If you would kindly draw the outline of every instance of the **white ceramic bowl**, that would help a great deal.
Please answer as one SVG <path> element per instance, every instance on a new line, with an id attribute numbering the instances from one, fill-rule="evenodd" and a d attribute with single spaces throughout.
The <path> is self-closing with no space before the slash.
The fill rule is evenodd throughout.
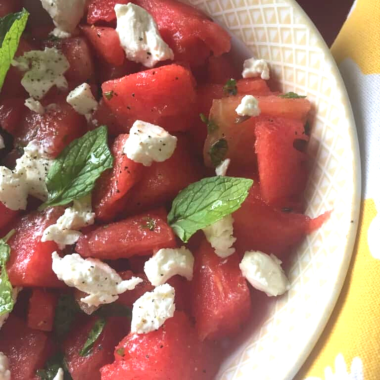
<path id="1" fill-rule="evenodd" d="M 360 160 L 355 125 L 350 105 L 342 79 L 335 63 L 325 43 L 313 24 L 294 0 L 190 0 L 191 4 L 203 10 L 229 30 L 234 38 L 234 49 L 239 57 L 252 56 L 269 60 L 273 76 L 284 92 L 292 91 L 306 95 L 313 105 L 312 118 L 312 135 L 309 146 L 309 152 L 315 160 L 306 192 L 307 209 L 306 214 L 315 217 L 327 210 L 334 210 L 330 219 L 320 230 L 309 236 L 293 257 L 288 273 L 291 283 L 291 289 L 285 296 L 275 299 L 260 298 L 251 327 L 237 348 L 233 348 L 230 356 L 225 362 L 218 376 L 217 380 L 292 380 L 315 345 L 329 318 L 336 302 L 346 276 L 355 239 L 360 204 Z"/>

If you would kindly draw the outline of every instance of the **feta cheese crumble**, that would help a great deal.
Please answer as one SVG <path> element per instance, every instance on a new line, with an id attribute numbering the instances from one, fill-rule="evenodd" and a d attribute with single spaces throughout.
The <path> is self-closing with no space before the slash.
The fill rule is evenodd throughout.
<path id="1" fill-rule="evenodd" d="M 0 380 L 11 380 L 11 373 L 9 369 L 9 361 L 6 355 L 2 352 L 0 352 Z"/>
<path id="2" fill-rule="evenodd" d="M 134 277 L 128 280 L 122 280 L 118 273 L 109 266 L 98 259 L 84 259 L 78 254 L 74 253 L 61 258 L 56 251 L 52 255 L 53 262 L 52 267 L 54 272 L 60 280 L 64 281 L 66 285 L 77 288 L 89 295 L 80 300 L 88 305 L 97 306 L 112 303 L 118 299 L 118 295 L 123 293 L 128 290 L 132 290 L 144 280 Z"/>
<path id="3" fill-rule="evenodd" d="M 22 287 L 14 287 L 12 291 L 12 296 L 14 303 L 16 303 L 18 295 L 22 289 Z M 0 329 L 4 324 L 9 316 L 9 313 L 5 313 L 0 316 Z M 1 380 L 1 376 L 0 379 Z"/>
<path id="4" fill-rule="evenodd" d="M 157 286 L 152 292 L 147 292 L 134 303 L 132 313 L 131 332 L 139 334 L 145 334 L 159 329 L 167 319 L 173 317 L 175 310 L 175 289 L 168 284 Z"/>
<path id="5" fill-rule="evenodd" d="M 66 100 L 74 109 L 78 113 L 84 116 L 89 119 L 91 115 L 97 108 L 98 104 L 95 98 L 92 93 L 91 88 L 88 83 L 84 83 L 77 87 L 72 91 L 68 95 Z"/>
<path id="6" fill-rule="evenodd" d="M 60 37 L 66 37 L 71 36 L 67 33 L 72 33 L 75 29 L 79 23 L 83 16 L 85 11 L 86 0 L 41 0 L 42 5 L 44 9 L 48 12 L 54 23 L 57 29 L 52 33 Z"/>
<path id="7" fill-rule="evenodd" d="M 153 161 L 162 162 L 170 158 L 174 152 L 177 144 L 177 137 L 170 135 L 167 131 L 160 127 L 143 121 L 137 120 L 130 129 L 129 137 L 126 142 L 123 149 L 128 158 L 145 166 L 150 166 Z"/>
<path id="8" fill-rule="evenodd" d="M 268 63 L 265 60 L 261 59 L 255 60 L 257 59 L 251 58 L 244 61 L 242 74 L 243 78 L 260 77 L 265 80 L 269 80 L 270 78 L 270 72 Z"/>
<path id="9" fill-rule="evenodd" d="M 240 116 L 247 116 L 252 117 L 260 115 L 261 112 L 258 101 L 254 96 L 250 95 L 245 95 L 236 109 L 236 113 Z"/>
<path id="10" fill-rule="evenodd" d="M 0 201 L 8 208 L 14 211 L 19 210 L 25 210 L 27 205 L 28 188 L 27 186 L 25 173 L 14 173 L 9 169 L 2 166 L 0 169 Z"/>
<path id="11" fill-rule="evenodd" d="M 45 110 L 41 103 L 38 101 L 32 98 L 28 98 L 27 100 L 26 98 L 24 105 L 32 111 L 39 114 L 44 114 Z"/>
<path id="12" fill-rule="evenodd" d="M 57 373 L 53 379 L 54 380 L 64 380 L 64 372 L 62 368 L 59 368 L 57 372 Z"/>
<path id="13" fill-rule="evenodd" d="M 121 45 L 125 51 L 127 58 L 132 61 L 140 63 L 147 67 L 152 68 L 160 61 L 170 60 L 174 60 L 174 53 L 170 48 L 163 40 L 158 30 L 158 28 L 152 16 L 144 9 L 134 4 L 130 3 L 126 5 L 116 4 L 115 9 L 117 20 L 117 26 L 116 30 L 119 36 Z"/>
<path id="14" fill-rule="evenodd" d="M 208 241 L 214 249 L 216 254 L 221 258 L 225 258 L 231 255 L 235 252 L 235 248 L 231 248 L 236 240 L 233 236 L 233 223 L 234 221 L 232 215 L 228 215 L 223 218 L 210 226 L 203 229 L 203 230 Z"/>
<path id="15" fill-rule="evenodd" d="M 217 176 L 226 176 L 231 160 L 227 158 L 228 159 L 223 160 L 216 168 L 215 171 Z"/>
<path id="16" fill-rule="evenodd" d="M 190 251 L 185 246 L 180 248 L 170 249 L 161 249 L 145 263 L 144 270 L 148 280 L 155 286 L 163 285 L 167 280 L 176 275 L 182 276 L 191 282 L 193 275 L 194 257 Z"/>
<path id="17" fill-rule="evenodd" d="M 25 173 L 27 189 L 27 193 L 43 201 L 46 201 L 48 197 L 48 192 L 45 181 L 47 175 L 54 160 L 47 159 L 37 143 L 32 140 L 24 149 L 24 153 L 22 157 L 16 160 L 15 174 Z"/>
<path id="18" fill-rule="evenodd" d="M 284 294 L 289 288 L 289 282 L 281 266 L 281 262 L 274 254 L 268 255 L 259 251 L 247 251 L 245 254 L 243 259 L 240 264 L 240 268 L 244 277 L 248 280 L 253 287 L 264 292 L 269 296 L 276 296 Z"/>
<path id="19" fill-rule="evenodd" d="M 58 218 L 57 223 L 46 228 L 43 233 L 41 240 L 42 242 L 51 241 L 55 241 L 58 245 L 61 250 L 67 245 L 71 245 L 76 243 L 81 235 L 80 229 L 86 226 L 92 225 L 94 223 L 95 215 L 92 211 L 91 202 L 91 196 L 87 196 L 81 199 L 73 201 L 73 206 L 66 208 L 64 214 Z"/>
<path id="20" fill-rule="evenodd" d="M 22 57 L 16 58 L 12 64 L 22 70 L 26 72 L 22 78 L 21 83 L 30 96 L 35 99 L 42 99 L 47 92 L 55 85 L 60 89 L 67 89 L 68 85 L 66 78 L 64 77 L 64 73 L 68 70 L 70 66 L 64 54 L 55 48 L 45 48 L 44 51 L 33 50 L 25 53 Z"/>

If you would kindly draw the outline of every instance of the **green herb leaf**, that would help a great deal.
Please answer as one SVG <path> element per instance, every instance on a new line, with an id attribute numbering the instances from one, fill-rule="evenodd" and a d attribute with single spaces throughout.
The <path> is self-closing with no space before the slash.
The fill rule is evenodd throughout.
<path id="1" fill-rule="evenodd" d="M 223 88 L 225 94 L 228 95 L 237 95 L 237 83 L 235 79 L 228 79 L 226 83 Z"/>
<path id="2" fill-rule="evenodd" d="M 132 317 L 132 313 L 131 309 L 121 304 L 113 303 L 111 304 L 107 304 L 100 307 L 93 315 L 98 316 L 102 318 L 113 317 L 125 317 L 130 318 Z"/>
<path id="3" fill-rule="evenodd" d="M 150 218 L 151 217 L 146 217 L 145 219 L 144 217 L 144 221 L 141 225 L 142 230 L 143 229 L 147 229 L 154 232 L 156 224 L 154 219 Z"/>
<path id="4" fill-rule="evenodd" d="M 248 196 L 248 192 L 254 182 L 249 179 L 238 178 L 217 176 L 218 177 L 205 178 L 198 182 L 192 184 L 179 193 L 173 202 L 172 208 L 168 216 L 169 223 L 177 235 L 183 242 L 187 242 L 194 233 L 199 230 L 209 226 L 237 210 Z"/>
<path id="5" fill-rule="evenodd" d="M 64 380 L 72 380 L 72 379 L 67 369 L 64 364 L 64 357 L 62 353 L 57 353 L 46 362 L 45 367 L 44 369 L 40 369 L 36 371 L 36 375 L 42 380 L 54 380 L 55 376 L 56 376 L 59 369 L 62 368 L 64 372 Z"/>
<path id="6" fill-rule="evenodd" d="M 25 28 L 29 15 L 29 14 L 24 8 L 21 12 L 9 14 L 6 16 L 0 19 L 0 87 L 1 91 L 5 78 L 18 47 L 20 38 Z"/>
<path id="7" fill-rule="evenodd" d="M 211 161 L 214 167 L 216 167 L 226 158 L 228 151 L 228 144 L 227 140 L 222 138 L 214 143 L 210 148 L 209 152 L 208 153 L 210 156 Z"/>
<path id="8" fill-rule="evenodd" d="M 287 92 L 289 93 L 286 93 L 278 96 L 282 98 L 293 99 L 306 98 L 306 96 L 302 96 L 297 94 L 298 93 L 291 92 Z"/>
<path id="9" fill-rule="evenodd" d="M 89 334 L 88 338 L 79 354 L 81 355 L 79 356 L 85 356 L 89 355 L 92 349 L 94 344 L 98 338 L 99 338 L 106 324 L 106 319 L 102 318 L 99 318 L 95 323 Z"/>
<path id="10" fill-rule="evenodd" d="M 211 133 L 217 130 L 218 130 L 218 128 L 217 124 L 213 121 L 209 119 L 202 113 L 198 116 L 200 116 L 202 122 L 206 124 L 207 126 L 208 133 Z"/>
<path id="11" fill-rule="evenodd" d="M 104 92 L 104 95 L 107 100 L 111 100 L 112 99 L 114 95 L 114 91 L 112 90 L 110 91 Z"/>
<path id="12" fill-rule="evenodd" d="M 11 250 L 9 245 L 7 243 L 10 237 L 14 234 L 14 230 L 12 230 L 2 239 L 0 239 L 0 272 L 1 270 L 0 279 L 0 316 L 9 313 L 13 310 L 14 305 L 13 292 L 13 288 L 8 276 L 6 269 L 6 264 L 9 259 Z"/>
<path id="13" fill-rule="evenodd" d="M 77 303 L 74 298 L 72 294 L 63 294 L 59 299 L 56 309 L 54 323 L 54 332 L 58 339 L 65 337 L 70 330 L 73 323 L 78 313 L 82 312 L 81 311 Z"/>
<path id="14" fill-rule="evenodd" d="M 113 158 L 107 144 L 107 128 L 103 126 L 87 133 L 82 137 L 72 142 L 60 155 L 54 162 L 49 171 L 46 181 L 47 188 L 49 193 L 47 202 L 44 203 L 42 207 L 64 205 L 76 199 L 82 198 L 93 190 L 95 182 L 104 171 L 112 167 L 113 162 Z"/>
<path id="15" fill-rule="evenodd" d="M 117 349 L 116 352 L 118 355 L 124 357 L 125 355 L 125 351 L 124 347 L 121 347 Z"/>

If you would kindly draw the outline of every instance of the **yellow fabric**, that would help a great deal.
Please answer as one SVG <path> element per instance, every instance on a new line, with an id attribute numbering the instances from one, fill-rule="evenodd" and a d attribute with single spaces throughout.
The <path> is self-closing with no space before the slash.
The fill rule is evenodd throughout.
<path id="1" fill-rule="evenodd" d="M 332 49 L 346 84 L 353 108 L 358 131 L 361 151 L 363 178 L 363 199 L 358 236 L 350 269 L 342 292 L 329 322 L 317 345 L 295 380 L 380 380 L 380 213 L 380 141 L 380 0 L 357 0 Z"/>

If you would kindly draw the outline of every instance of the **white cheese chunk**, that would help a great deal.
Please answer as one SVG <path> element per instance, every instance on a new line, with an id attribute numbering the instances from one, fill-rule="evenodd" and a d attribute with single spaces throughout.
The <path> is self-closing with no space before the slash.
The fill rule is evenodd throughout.
<path id="1" fill-rule="evenodd" d="M 61 250 L 67 245 L 71 245 L 76 243 L 81 235 L 80 229 L 93 224 L 94 223 L 95 215 L 92 211 L 91 202 L 91 196 L 87 196 L 79 200 L 74 200 L 73 206 L 66 208 L 64 214 L 58 218 L 57 223 L 46 228 L 43 233 L 41 241 L 43 242 L 50 241 L 55 241 Z"/>
<path id="2" fill-rule="evenodd" d="M 0 380 L 11 380 L 11 373 L 9 367 L 9 361 L 7 357 L 4 353 L 0 352 Z"/>
<path id="3" fill-rule="evenodd" d="M 15 172 L 19 174 L 24 172 L 26 180 L 28 194 L 29 194 L 43 201 L 47 201 L 48 193 L 45 181 L 47 175 L 54 160 L 47 159 L 36 142 L 32 141 L 24 149 L 24 153 L 22 157 L 16 160 Z"/>
<path id="4" fill-rule="evenodd" d="M 214 249 L 216 254 L 221 258 L 225 258 L 233 254 L 236 250 L 232 247 L 236 239 L 233 235 L 233 223 L 234 221 L 232 215 L 228 215 L 223 218 L 210 226 L 203 229 L 203 230 L 208 241 Z"/>
<path id="5" fill-rule="evenodd" d="M 57 27 L 49 34 L 56 37 L 60 39 L 70 38 L 72 35 L 73 34 L 64 31 Z"/>
<path id="6" fill-rule="evenodd" d="M 77 288 L 89 295 L 81 299 L 82 302 L 95 306 L 112 303 L 118 299 L 118 295 L 123 293 L 128 290 L 132 290 L 144 280 L 136 277 L 123 281 L 116 271 L 108 265 L 97 259 L 84 259 L 76 253 L 61 258 L 56 251 L 52 255 L 53 262 L 52 267 L 54 272 L 60 280 L 64 281 L 66 285 Z"/>
<path id="7" fill-rule="evenodd" d="M 16 303 L 18 295 L 22 289 L 22 287 L 14 287 L 12 291 L 12 296 L 14 303 Z M 0 330 L 8 318 L 9 317 L 9 313 L 6 313 L 0 316 Z M 1 376 L 0 379 L 1 380 Z"/>
<path id="8" fill-rule="evenodd" d="M 275 255 L 268 255 L 259 251 L 247 251 L 245 254 L 243 259 L 240 264 L 240 268 L 244 277 L 245 277 L 254 288 L 264 292 L 269 296 L 276 296 L 284 294 L 289 288 L 289 282 L 281 266 L 281 262 Z"/>
<path id="9" fill-rule="evenodd" d="M 0 167 L 0 201 L 8 208 L 12 210 L 25 210 L 27 205 L 28 188 L 25 173 L 20 173 L 18 174 L 13 172 L 9 169 L 5 167 Z"/>
<path id="10" fill-rule="evenodd" d="M 57 373 L 53 379 L 54 380 L 64 380 L 64 372 L 62 368 L 59 368 L 57 372 Z"/>
<path id="11" fill-rule="evenodd" d="M 27 100 L 26 98 L 24 105 L 32 111 L 39 114 L 44 114 L 45 110 L 41 103 L 38 101 L 32 98 L 28 98 Z"/>
<path id="12" fill-rule="evenodd" d="M 260 115 L 261 112 L 258 101 L 254 96 L 250 95 L 245 95 L 236 109 L 236 113 L 240 116 L 247 116 L 252 117 Z"/>
<path id="13" fill-rule="evenodd" d="M 68 94 L 66 101 L 74 108 L 76 112 L 84 116 L 89 119 L 91 115 L 97 108 L 98 104 L 95 98 L 92 93 L 91 88 L 88 83 L 84 83 L 77 87 L 72 91 Z"/>
<path id="14" fill-rule="evenodd" d="M 216 168 L 215 171 L 217 176 L 226 176 L 231 160 L 227 158 L 228 159 L 223 160 Z"/>
<path id="15" fill-rule="evenodd" d="M 22 85 L 32 98 L 37 99 L 42 99 L 47 92 L 54 86 L 56 86 L 61 89 L 67 89 L 68 85 L 66 78 L 64 77 L 64 73 L 68 70 L 70 66 L 64 54 L 55 48 L 45 48 L 44 51 L 33 50 L 25 53 L 22 57 L 16 58 L 12 64 L 26 71 L 21 82 Z"/>
<path id="16" fill-rule="evenodd" d="M 128 158 L 145 166 L 150 166 L 153 161 L 162 162 L 170 158 L 174 152 L 177 144 L 177 137 L 170 135 L 167 131 L 160 127 L 143 121 L 137 120 L 130 129 L 130 134 L 125 144 L 123 149 Z"/>
<path id="17" fill-rule="evenodd" d="M 265 60 L 261 59 L 257 59 L 251 58 L 244 61 L 242 74 L 243 78 L 260 77 L 265 80 L 269 80 L 270 78 L 270 72 L 268 63 Z"/>
<path id="18" fill-rule="evenodd" d="M 173 52 L 167 44 L 163 40 L 159 33 L 157 25 L 151 15 L 144 9 L 134 4 L 130 3 L 126 5 L 118 4 L 115 7 L 117 19 L 117 26 L 116 30 L 119 36 L 121 45 L 125 51 L 127 58 L 132 61 L 140 63 L 147 67 L 152 68 L 160 61 L 173 60 L 174 56 Z"/>
<path id="19" fill-rule="evenodd" d="M 145 263 L 144 270 L 149 281 L 155 286 L 164 284 L 167 280 L 176 275 L 182 276 L 191 282 L 193 275 L 194 257 L 190 251 L 185 246 L 180 248 L 168 249 L 161 249 Z"/>
<path id="20" fill-rule="evenodd" d="M 139 334 L 148 333 L 159 329 L 167 319 L 173 317 L 175 310 L 175 289 L 168 284 L 157 286 L 152 292 L 147 292 L 134 303 L 132 313 L 131 332 Z"/>
<path id="21" fill-rule="evenodd" d="M 58 30 L 62 32 L 72 33 L 75 29 L 79 23 L 83 16 L 85 11 L 86 0 L 41 0 L 42 5 L 44 9 L 48 12 Z"/>

